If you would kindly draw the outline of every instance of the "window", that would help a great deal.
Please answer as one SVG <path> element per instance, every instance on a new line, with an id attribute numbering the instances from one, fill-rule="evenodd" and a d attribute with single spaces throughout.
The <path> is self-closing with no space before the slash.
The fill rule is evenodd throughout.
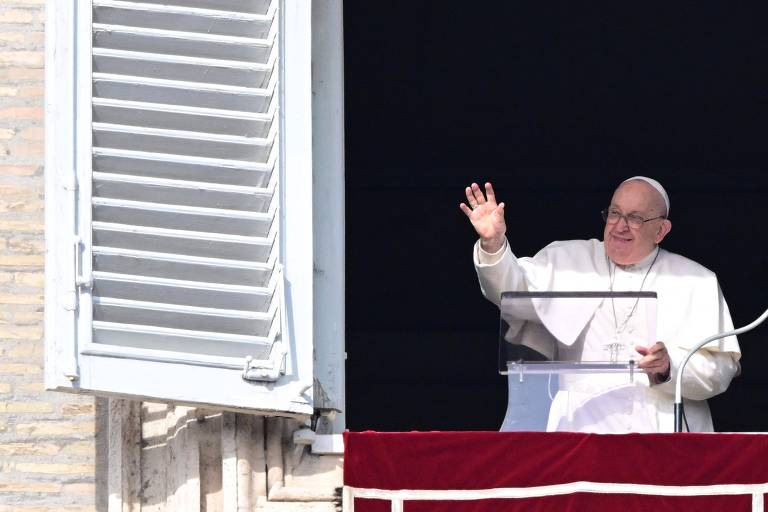
<path id="1" fill-rule="evenodd" d="M 327 336 L 328 318 L 315 322 L 317 294 L 344 297 L 337 282 L 315 287 L 313 237 L 327 241 L 314 230 L 343 225 L 343 210 L 313 223 L 313 184 L 311 38 L 313 23 L 308 3 L 289 0 L 148 0 L 138 1 L 95 0 L 75 3 L 48 2 L 46 157 L 46 384 L 51 389 L 116 395 L 287 414 L 312 415 L 316 387 L 313 351 L 341 355 L 343 340 Z M 332 371 L 319 376 L 324 408 L 339 408 L 344 390 L 323 382 Z M 324 360 L 323 367 L 343 369 L 342 363 Z M 315 337 L 335 347 L 314 347 Z M 334 309 L 343 323 L 343 303 Z"/>

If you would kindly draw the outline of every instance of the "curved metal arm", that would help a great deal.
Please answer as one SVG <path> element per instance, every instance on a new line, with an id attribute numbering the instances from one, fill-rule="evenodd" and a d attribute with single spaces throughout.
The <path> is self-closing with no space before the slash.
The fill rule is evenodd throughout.
<path id="1" fill-rule="evenodd" d="M 675 422 L 675 432 L 682 432 L 682 383 L 683 371 L 689 359 L 701 348 L 712 341 L 732 335 L 737 335 L 751 330 L 759 325 L 768 318 L 768 308 L 763 314 L 751 323 L 743 327 L 709 337 L 700 342 L 691 349 L 688 352 L 680 364 L 676 377 L 674 410 Z"/>

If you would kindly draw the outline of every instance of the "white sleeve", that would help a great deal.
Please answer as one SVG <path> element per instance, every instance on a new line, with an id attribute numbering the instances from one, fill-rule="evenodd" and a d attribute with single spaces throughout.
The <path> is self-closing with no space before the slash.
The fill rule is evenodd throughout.
<path id="1" fill-rule="evenodd" d="M 526 284 L 525 273 L 510 248 L 506 239 L 503 248 L 496 253 L 490 254 L 481 249 L 479 240 L 475 245 L 473 252 L 473 259 L 483 295 L 489 300 L 498 306 L 501 300 L 501 292 L 514 290 L 523 291 L 527 288 Z"/>
<path id="2" fill-rule="evenodd" d="M 717 333 L 723 333 L 733 330 L 733 323 L 724 297 L 714 274 L 703 274 L 694 267 L 681 266 L 669 285 L 661 291 L 668 296 L 663 313 L 667 323 L 676 322 L 679 327 L 675 331 L 660 333 L 659 339 L 667 344 L 670 360 L 670 381 L 657 386 L 659 390 L 674 396 L 677 376 L 682 362 L 689 350 L 703 340 Z M 740 371 L 740 350 L 736 336 L 729 336 L 711 342 L 694 354 L 683 369 L 682 394 L 686 399 L 701 400 L 710 398 L 725 391 L 732 380 Z"/>
<path id="3" fill-rule="evenodd" d="M 682 394 L 684 398 L 695 400 L 705 400 L 725 391 L 734 377 L 740 372 L 740 366 L 738 359 L 738 355 L 730 352 L 713 351 L 705 348 L 699 350 L 693 355 L 685 366 L 682 384 Z M 669 347 L 670 363 L 670 378 L 667 382 L 657 385 L 655 389 L 674 395 L 677 376 L 679 372 L 680 365 L 687 352 L 685 349 L 677 347 Z"/>
<path id="4" fill-rule="evenodd" d="M 497 251 L 493 253 L 489 253 L 485 251 L 479 241 L 476 245 L 476 256 L 479 263 L 483 265 L 492 265 L 498 262 L 503 256 L 508 246 L 508 242 L 505 237 L 502 247 Z"/>

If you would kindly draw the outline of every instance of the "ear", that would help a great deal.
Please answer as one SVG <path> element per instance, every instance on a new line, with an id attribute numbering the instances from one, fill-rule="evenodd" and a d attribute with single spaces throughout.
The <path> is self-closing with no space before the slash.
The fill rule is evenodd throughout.
<path id="1" fill-rule="evenodd" d="M 660 225 L 655 237 L 655 242 L 658 246 L 661 242 L 672 229 L 672 222 L 668 219 L 664 219 Z"/>

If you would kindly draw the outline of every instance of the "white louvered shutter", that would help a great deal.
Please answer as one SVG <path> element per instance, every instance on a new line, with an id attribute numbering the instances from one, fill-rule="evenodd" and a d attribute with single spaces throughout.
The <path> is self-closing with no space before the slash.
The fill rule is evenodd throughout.
<path id="1" fill-rule="evenodd" d="M 77 31 L 76 68 L 73 74 L 75 101 L 76 135 L 73 141 L 77 181 L 64 189 L 76 187 L 74 237 L 74 314 L 76 346 L 69 355 L 60 347 L 57 369 L 47 375 L 50 387 L 121 394 L 184 402 L 306 414 L 312 411 L 311 339 L 297 339 L 291 321 L 312 322 L 311 315 L 293 319 L 285 312 L 286 298 L 286 227 L 284 208 L 297 202 L 287 198 L 296 179 L 282 154 L 284 143 L 291 144 L 280 116 L 290 98 L 284 96 L 285 65 L 293 54 L 284 52 L 280 0 L 94 0 L 79 3 L 72 15 Z M 310 111 L 293 123 L 311 125 Z M 295 67 L 310 65 L 301 50 Z M 292 84 L 293 90 L 309 92 L 307 84 Z M 83 61 L 83 45 L 89 45 L 90 61 Z M 300 172 L 311 182 L 306 164 Z M 311 131 L 300 126 L 299 137 Z M 297 47 L 308 36 L 299 35 Z M 305 17 L 297 16 L 296 29 Z"/>

